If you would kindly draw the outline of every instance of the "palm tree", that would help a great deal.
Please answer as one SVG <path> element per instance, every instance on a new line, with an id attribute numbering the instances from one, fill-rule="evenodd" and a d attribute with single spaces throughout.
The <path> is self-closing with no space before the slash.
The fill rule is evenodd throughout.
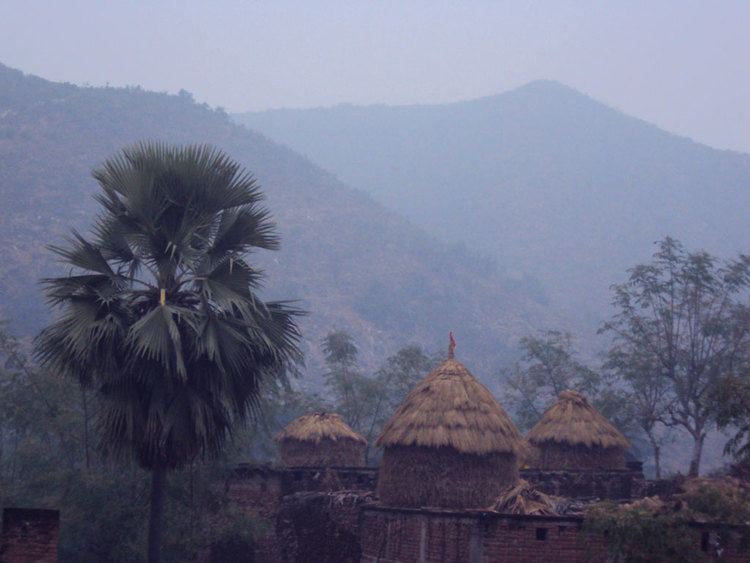
<path id="1" fill-rule="evenodd" d="M 152 473 L 148 543 L 148 561 L 159 561 L 162 516 L 167 472 L 197 459 L 219 455 L 234 425 L 258 412 L 264 386 L 284 382 L 289 369 L 300 360 L 298 345 L 300 335 L 294 317 L 301 313 L 286 302 L 263 302 L 256 295 L 262 275 L 245 260 L 249 250 L 278 248 L 278 240 L 267 210 L 261 206 L 262 194 L 254 179 L 224 153 L 206 146 L 175 147 L 150 143 L 127 148 L 92 172 L 102 191 L 96 197 L 103 209 L 95 221 L 90 240 L 74 231 L 63 247 L 50 247 L 71 270 L 67 276 L 43 280 L 49 301 L 62 309 L 60 317 L 41 332 L 37 339 L 37 356 L 42 364 L 76 378 L 84 388 L 96 388 L 104 402 L 99 419 L 103 452 L 119 457 L 130 456 Z"/>

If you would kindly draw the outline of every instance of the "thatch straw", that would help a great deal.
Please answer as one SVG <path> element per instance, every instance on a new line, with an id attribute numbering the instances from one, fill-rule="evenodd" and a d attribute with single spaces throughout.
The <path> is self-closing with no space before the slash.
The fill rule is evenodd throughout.
<path id="1" fill-rule="evenodd" d="M 340 415 L 333 413 L 311 413 L 294 420 L 273 439 L 279 443 L 281 460 L 284 465 L 290 467 L 360 467 L 365 465 L 366 440 L 359 434 L 353 431 L 343 420 Z"/>
<path id="2" fill-rule="evenodd" d="M 495 500 L 490 508 L 497 512 L 505 514 L 536 515 L 558 515 L 556 507 L 558 501 L 556 498 L 545 494 L 537 490 L 524 480 L 520 479 L 513 485 L 504 490 L 499 497 Z"/>
<path id="3" fill-rule="evenodd" d="M 654 515 L 664 511 L 667 507 L 665 502 L 657 496 L 652 496 L 650 497 L 645 497 L 623 505 L 622 508 L 628 510 L 636 510 Z"/>
<path id="4" fill-rule="evenodd" d="M 519 457 L 519 467 L 523 469 L 530 468 L 538 468 L 542 456 L 539 448 L 533 445 L 526 439 L 524 439 L 524 451 L 523 455 Z"/>
<path id="5" fill-rule="evenodd" d="M 545 470 L 623 470 L 626 468 L 625 449 L 618 447 L 603 448 L 598 446 L 590 447 L 583 445 L 572 445 L 565 443 L 548 442 L 542 443 L 539 447 L 533 446 L 534 456 L 526 459 L 529 467 Z"/>
<path id="6" fill-rule="evenodd" d="M 389 506 L 413 507 L 470 508 L 485 508 L 507 487 L 518 479 L 518 466 L 516 456 L 508 453 L 494 453 L 482 455 L 461 453 L 450 447 L 432 448 L 413 446 L 389 446 L 385 450 L 378 474 L 377 491 L 382 503 Z"/>
<path id="7" fill-rule="evenodd" d="M 578 446 L 627 449 L 630 445 L 626 437 L 620 432 L 600 413 L 595 409 L 583 395 L 571 390 L 561 392 L 557 402 L 547 409 L 538 423 L 532 428 L 527 437 L 532 445 L 540 446 L 546 442 Z"/>
<path id="8" fill-rule="evenodd" d="M 341 416 L 335 413 L 318 412 L 306 414 L 289 423 L 284 429 L 275 436 L 274 441 L 279 442 L 290 439 L 318 444 L 324 439 L 335 441 L 348 439 L 366 444 L 365 438 L 353 430 L 346 424 Z"/>
<path id="9" fill-rule="evenodd" d="M 376 444 L 381 447 L 404 446 L 418 446 L 434 448 L 449 447 L 461 453 L 482 455 L 496 453 L 521 454 L 524 450 L 523 441 L 514 424 L 487 388 L 477 381 L 463 365 L 450 357 L 434 370 L 412 390 L 386 424 Z"/>

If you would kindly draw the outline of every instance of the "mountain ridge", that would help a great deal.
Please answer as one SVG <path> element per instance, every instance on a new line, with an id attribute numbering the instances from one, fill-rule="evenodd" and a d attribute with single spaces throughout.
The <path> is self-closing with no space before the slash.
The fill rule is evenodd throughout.
<path id="1" fill-rule="evenodd" d="M 353 186 L 359 187 L 443 241 L 460 241 L 495 258 L 511 274 L 541 279 L 552 303 L 580 321 L 581 334 L 593 338 L 594 327 L 609 315 L 609 286 L 624 279 L 626 269 L 651 257 L 653 242 L 667 235 L 682 239 L 688 245 L 726 256 L 747 251 L 750 240 L 742 220 L 750 205 L 750 154 L 713 148 L 672 133 L 602 103 L 574 89 L 553 81 L 536 81 L 504 93 L 468 101 L 422 106 L 339 106 L 325 110 L 279 110 L 234 115 L 235 119 L 298 151 Z"/>
<path id="2" fill-rule="evenodd" d="M 536 91 L 548 93 L 555 91 L 571 97 L 583 98 L 605 109 L 640 123 L 659 132 L 684 141 L 716 151 L 741 155 L 750 155 L 748 152 L 735 149 L 716 147 L 708 143 L 694 139 L 688 135 L 676 133 L 644 119 L 630 114 L 619 108 L 599 100 L 577 88 L 553 79 L 539 78 L 502 92 L 465 99 L 446 102 L 416 103 L 392 103 L 378 102 L 363 104 L 348 102 L 339 102 L 334 104 L 305 107 L 278 107 L 256 110 L 230 112 L 230 115 L 240 118 L 247 115 L 256 115 L 280 113 L 312 112 L 343 109 L 374 109 L 431 108 L 469 105 L 475 103 L 491 103 L 497 100 Z"/>
<path id="3" fill-rule="evenodd" d="M 442 349 L 449 330 L 457 331 L 465 359 L 489 375 L 514 354 L 515 341 L 526 333 L 542 327 L 552 314 L 523 288 L 495 274 L 482 260 L 440 243 L 363 192 L 348 187 L 332 175 L 292 151 L 229 121 L 225 113 L 195 103 L 189 94 L 171 95 L 149 92 L 136 88 L 96 88 L 54 83 L 0 65 L 0 195 L 6 204 L 0 214 L 0 234 L 7 243 L 0 253 L 0 314 L 11 319 L 22 334 L 32 335 L 49 316 L 35 279 L 57 272 L 44 245 L 57 242 L 72 226 L 87 232 L 96 209 L 92 194 L 97 190 L 89 170 L 125 145 L 149 138 L 173 143 L 206 142 L 221 148 L 254 173 L 263 188 L 282 237 L 282 251 L 255 255 L 253 259 L 268 272 L 266 298 L 301 298 L 311 315 L 303 321 L 305 348 L 312 372 L 320 368 L 319 342 L 326 331 L 339 328 L 351 331 L 360 344 L 365 368 L 375 367 L 399 346 L 417 342 L 431 350 Z"/>

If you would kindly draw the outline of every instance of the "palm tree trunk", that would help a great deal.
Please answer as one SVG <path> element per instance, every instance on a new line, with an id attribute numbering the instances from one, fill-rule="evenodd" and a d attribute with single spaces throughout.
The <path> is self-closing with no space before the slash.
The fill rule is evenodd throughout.
<path id="1" fill-rule="evenodd" d="M 159 563 L 161 559 L 161 539 L 163 524 L 163 514 L 166 479 L 166 470 L 163 466 L 159 466 L 152 470 L 148 540 L 148 563 Z"/>
<path id="2" fill-rule="evenodd" d="M 88 472 L 90 469 L 89 436 L 89 416 L 86 390 L 82 386 L 81 390 L 83 413 L 84 448 L 85 458 L 85 467 Z"/>

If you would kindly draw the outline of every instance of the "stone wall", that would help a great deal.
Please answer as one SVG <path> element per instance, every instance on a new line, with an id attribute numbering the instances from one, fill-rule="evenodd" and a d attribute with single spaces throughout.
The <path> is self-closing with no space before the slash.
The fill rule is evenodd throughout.
<path id="1" fill-rule="evenodd" d="M 528 563 L 543 562 L 570 563 L 605 563 L 609 560 L 604 537 L 584 535 L 581 529 L 583 519 L 576 517 L 542 516 L 512 516 L 480 511 L 455 511 L 416 509 L 397 509 L 374 504 L 363 507 L 360 514 L 362 563 L 485 563 Z M 715 554 L 711 554 L 712 536 L 721 535 L 708 524 L 694 527 L 695 551 L 704 555 L 708 561 L 718 560 Z M 735 563 L 746 562 L 749 554 L 738 550 L 738 546 L 724 542 L 720 560 Z"/>
<path id="2" fill-rule="evenodd" d="M 59 534 L 59 512 L 55 510 L 27 509 L 17 508 L 7 508 L 3 510 L 2 533 L 0 540 L 0 560 L 4 563 L 54 563 L 58 561 L 57 553 Z"/>

